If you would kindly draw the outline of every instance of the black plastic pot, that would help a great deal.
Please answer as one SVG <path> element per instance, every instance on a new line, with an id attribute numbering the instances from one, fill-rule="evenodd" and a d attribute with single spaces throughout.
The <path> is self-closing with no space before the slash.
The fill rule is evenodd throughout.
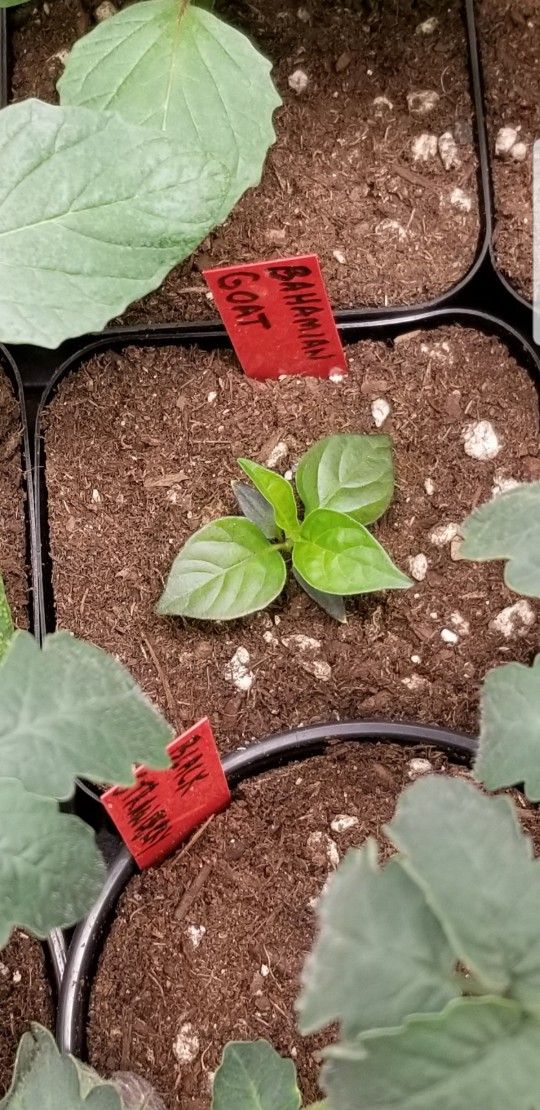
<path id="1" fill-rule="evenodd" d="M 429 745 L 447 753 L 460 763 L 469 763 L 476 746 L 475 741 L 462 734 L 424 725 L 366 721 L 352 721 L 310 726 L 274 735 L 225 756 L 222 762 L 231 789 L 242 781 L 292 761 L 323 753 L 331 743 L 349 741 L 362 742 L 369 741 L 392 742 L 407 745 Z M 121 848 L 111 868 L 101 894 L 90 914 L 76 929 L 69 951 L 58 1007 L 57 1039 L 61 1050 L 72 1053 L 84 1060 L 86 1053 L 86 1027 L 90 995 L 95 968 L 120 896 L 137 869 L 133 859 L 126 848 Z"/>

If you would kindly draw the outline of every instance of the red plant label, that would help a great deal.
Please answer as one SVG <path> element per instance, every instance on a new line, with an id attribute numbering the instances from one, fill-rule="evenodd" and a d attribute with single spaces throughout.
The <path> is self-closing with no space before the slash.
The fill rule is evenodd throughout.
<path id="1" fill-rule="evenodd" d="M 305 375 L 324 377 L 347 372 L 347 364 L 330 305 L 318 259 L 315 255 L 304 256 L 243 265 L 222 267 L 203 272 L 243 369 L 248 376 L 259 379 L 277 378 L 283 375 Z"/>
<path id="2" fill-rule="evenodd" d="M 199 825 L 209 816 L 227 807 L 231 797 L 209 720 L 205 718 L 169 744 L 167 748 L 173 766 L 164 770 L 151 770 L 143 766 L 136 768 L 134 785 L 127 787 L 112 787 L 103 794 L 102 802 L 139 867 L 144 869 L 162 862 Z"/>

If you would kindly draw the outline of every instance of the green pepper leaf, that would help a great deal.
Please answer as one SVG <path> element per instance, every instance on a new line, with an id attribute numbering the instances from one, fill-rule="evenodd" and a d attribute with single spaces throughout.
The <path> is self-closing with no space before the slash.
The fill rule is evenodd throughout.
<path id="1" fill-rule="evenodd" d="M 44 939 L 52 928 L 72 926 L 89 911 L 98 895 L 105 877 L 105 868 L 90 827 L 74 815 L 59 812 L 56 800 L 28 792 L 16 779 L 0 778 L 1 845 L 0 864 L 0 947 L 7 943 L 11 930 L 16 927 L 24 927 Z"/>
<path id="2" fill-rule="evenodd" d="M 506 584 L 515 591 L 523 595 L 540 597 L 540 481 L 520 486 L 501 495 L 474 511 L 467 519 L 462 527 L 464 540 L 460 550 L 460 557 L 477 561 L 508 559 L 504 576 Z"/>
<path id="3" fill-rule="evenodd" d="M 78 1063 L 70 1056 L 60 1054 L 51 1033 L 36 1023 L 32 1023 L 31 1031 L 24 1033 L 18 1047 L 12 1084 L 9 1091 L 0 1102 L 0 1110 L 122 1110 L 120 1095 L 112 1083 L 101 1080 L 95 1073 L 91 1083 L 87 1078 L 83 1087 Z"/>
<path id="4" fill-rule="evenodd" d="M 58 84 L 61 103 L 117 112 L 124 120 L 160 131 L 181 142 L 184 149 L 215 157 L 229 170 L 230 182 L 215 221 L 221 223 L 246 189 L 259 183 L 266 153 L 275 138 L 271 115 L 281 102 L 270 76 L 271 65 L 243 34 L 200 6 L 181 4 L 176 0 L 148 0 L 128 6 L 75 43 Z"/>
<path id="5" fill-rule="evenodd" d="M 364 526 L 349 516 L 328 509 L 316 509 L 307 516 L 300 529 L 300 538 L 293 544 L 293 566 L 310 585 L 324 592 L 343 595 L 352 595 L 393 588 L 408 588 L 413 584 L 392 562 L 382 547 L 367 530 Z"/>
<path id="6" fill-rule="evenodd" d="M 226 168 L 206 155 L 188 150 L 169 137 L 132 124 L 111 113 L 80 108 L 62 108 L 28 99 L 0 111 L 0 147 L 3 155 L 0 185 L 0 341 L 55 347 L 68 337 L 99 330 L 132 301 L 155 289 L 174 265 L 191 253 L 216 223 L 230 182 Z"/>
<path id="7" fill-rule="evenodd" d="M 222 1061 L 214 1078 L 212 1110 L 300 1110 L 301 1098 L 296 1079 L 296 1070 L 293 1061 L 281 1057 L 268 1041 L 261 1040 L 254 1042 L 231 1042 L 225 1046 Z"/>
<path id="8" fill-rule="evenodd" d="M 8 601 L 2 576 L 0 574 L 0 662 L 7 650 L 15 630 L 10 607 Z"/>
<path id="9" fill-rule="evenodd" d="M 540 800 L 540 655 L 536 655 L 532 668 L 515 662 L 492 669 L 484 680 L 481 702 L 481 729 L 478 753 L 475 764 L 475 776 L 491 790 L 523 783 L 527 797 L 536 802 Z"/>
<path id="10" fill-rule="evenodd" d="M 110 655 L 93 645 L 77 639 L 65 630 L 45 637 L 42 651 L 30 633 L 18 630 L 14 635 L 0 668 L 0 756 L 2 775 L 18 779 L 29 791 L 61 799 L 68 799 L 73 792 L 74 778 L 80 776 L 102 783 L 129 784 L 133 782 L 133 765 L 139 761 L 157 769 L 170 765 L 165 749 L 175 732 L 147 699 L 126 669 Z"/>
<path id="11" fill-rule="evenodd" d="M 343 598 L 339 595 L 330 594 L 316 589 L 308 584 L 295 568 L 293 568 L 293 574 L 297 582 L 308 596 L 331 617 L 341 623 L 346 624 L 347 622 L 346 610 Z"/>
<path id="12" fill-rule="evenodd" d="M 349 852 L 330 882 L 319 906 L 320 935 L 303 971 L 303 990 L 298 1003 L 301 1033 L 308 1034 L 339 1020 L 344 1037 L 349 1038 L 368 1029 L 400 1025 L 410 1013 L 437 1011 L 460 992 L 457 982 L 452 981 L 456 958 L 436 917 L 429 907 L 422 891 L 405 872 L 398 860 L 392 860 L 384 868 L 379 867 L 377 843 L 370 839 L 358 850 Z M 397 912 L 399 916 L 399 930 L 395 927 Z"/>
<path id="13" fill-rule="evenodd" d="M 289 482 L 279 474 L 261 465 L 241 457 L 237 462 L 246 475 L 250 478 L 256 488 L 273 507 L 277 526 L 288 536 L 294 538 L 299 534 L 299 524 L 296 504 L 293 491 Z"/>
<path id="14" fill-rule="evenodd" d="M 329 1094 L 329 1107 L 341 1110 L 440 1110 L 540 1110 L 540 1022 L 524 1012 L 512 1001 L 488 996 L 480 999 L 463 998 L 451 1001 L 441 1014 L 412 1015 L 402 1028 L 366 1033 L 353 1042 L 333 1046 L 324 1053 L 330 1059 L 322 1074 L 322 1084 Z"/>
<path id="15" fill-rule="evenodd" d="M 174 561 L 163 593 L 155 610 L 162 615 L 181 615 L 197 619 L 226 620 L 241 617 L 265 607 L 281 593 L 286 579 L 286 565 L 279 551 L 270 544 L 258 528 L 251 522 L 241 517 L 224 517 L 206 525 L 190 537 Z"/>
<path id="16" fill-rule="evenodd" d="M 248 484 L 241 481 L 234 481 L 232 485 L 233 491 L 239 507 L 246 518 L 256 524 L 268 539 L 277 539 L 281 537 L 281 531 L 277 526 L 272 506 L 259 491 Z"/>
<path id="17" fill-rule="evenodd" d="M 331 509 L 348 514 L 365 525 L 378 519 L 386 510 L 391 502 L 394 488 L 394 479 L 391 438 L 385 435 L 340 434 L 321 439 L 310 448 L 300 461 L 296 474 L 296 482 L 298 491 L 307 513 L 319 507 Z"/>

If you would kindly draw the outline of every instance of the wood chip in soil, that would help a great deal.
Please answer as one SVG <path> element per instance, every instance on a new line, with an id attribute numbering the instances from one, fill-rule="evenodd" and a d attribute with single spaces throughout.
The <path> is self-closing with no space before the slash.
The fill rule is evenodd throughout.
<path id="1" fill-rule="evenodd" d="M 48 1028 L 54 1029 L 54 1019 L 51 988 L 48 979 L 43 949 L 38 942 L 22 931 L 13 934 L 9 943 L 0 953 L 0 1098 L 4 1095 L 11 1082 L 17 1047 L 21 1036 L 29 1029 L 31 1022 L 38 1022 Z"/>
<path id="2" fill-rule="evenodd" d="M 218 0 L 215 10 L 246 32 L 275 64 L 274 77 L 285 105 L 275 116 L 278 142 L 269 155 L 261 186 L 248 192 L 226 224 L 208 239 L 195 256 L 173 271 L 160 290 L 128 309 L 122 321 L 151 323 L 216 316 L 200 271 L 206 267 L 311 252 L 319 254 L 333 304 L 342 307 L 422 302 L 442 294 L 463 277 L 475 258 L 479 234 L 475 141 L 469 86 L 466 37 L 459 0 L 401 0 L 398 4 L 367 5 L 339 0 L 281 0 L 277 6 L 265 0 Z M 56 0 L 13 17 L 22 24 L 13 32 L 13 97 L 38 96 L 46 100 L 56 100 L 55 84 L 62 70 L 62 53 L 92 24 L 91 10 L 77 0 Z M 458 143 L 456 165 L 446 170 L 436 151 L 426 162 L 413 160 L 412 143 L 422 135 L 439 137 L 450 131 Z M 432 111 L 425 115 L 408 111 L 407 94 L 429 90 L 440 98 Z M 300 96 L 289 87 L 289 77 L 300 68 L 308 75 L 308 87 Z M 429 18 L 439 21 L 431 34 L 421 33 L 420 26 Z"/>
<path id="3" fill-rule="evenodd" d="M 428 756 L 434 770 L 468 776 L 466 769 L 449 764 L 440 752 L 391 745 L 357 744 L 335 746 L 330 753 L 268 773 L 240 786 L 228 811 L 215 817 L 199 840 L 185 853 L 133 879 L 122 899 L 101 959 L 91 999 L 89 1034 L 90 1062 L 104 1074 L 126 1069 L 142 1074 L 154 1084 L 170 1110 L 209 1110 L 212 1077 L 227 1041 L 267 1038 L 281 1054 L 294 1057 L 305 1104 L 319 1097 L 317 1051 L 333 1038 L 333 1031 L 302 1039 L 295 1024 L 294 1001 L 298 995 L 300 972 L 315 935 L 314 903 L 339 856 L 371 835 L 379 840 L 385 857 L 391 851 L 382 827 L 392 817 L 398 795 L 411 779 L 410 758 Z M 530 835 L 539 842 L 539 815 L 518 796 L 518 811 Z M 343 815 L 357 819 L 347 831 L 335 832 L 331 822 Z M 179 1064 L 182 1049 L 192 1061 Z M 189 899 L 195 883 L 197 895 Z"/>
<path id="4" fill-rule="evenodd" d="M 18 402 L 0 362 L 0 570 L 5 582 L 7 595 L 11 606 L 16 624 L 23 626 L 27 624 L 28 586 L 26 575 L 26 544 L 21 462 L 21 438 L 22 434 Z"/>
<path id="5" fill-rule="evenodd" d="M 245 378 L 231 353 L 178 347 L 131 349 L 97 355 L 63 382 L 46 415 L 46 461 L 55 598 L 58 624 L 118 655 L 178 730 L 209 714 L 222 750 L 301 723 L 365 717 L 411 718 L 476 731 L 479 687 L 488 669 L 511 658 L 530 662 L 538 645 L 538 606 L 528 600 L 508 639 L 494 620 L 519 599 L 504 586 L 501 563 L 473 564 L 457 560 L 457 542 L 449 540 L 467 514 L 509 479 L 520 481 L 539 477 L 538 398 L 530 377 L 499 339 L 455 326 L 408 334 L 393 345 L 367 340 L 347 347 L 350 374 L 341 384 L 307 378 L 261 383 Z M 373 531 L 397 563 L 407 573 L 411 556 L 426 555 L 428 573 L 408 591 L 391 591 L 348 601 L 348 624 L 333 623 L 292 581 L 271 609 L 236 622 L 213 624 L 158 617 L 153 610 L 174 557 L 191 533 L 214 518 L 236 512 L 230 482 L 240 474 L 235 461 L 241 455 L 266 463 L 275 446 L 283 445 L 279 469 L 285 473 L 314 441 L 333 432 L 376 432 L 370 406 L 383 397 L 393 410 L 382 430 L 394 438 L 397 487 L 393 506 Z M 463 430 L 476 421 L 491 421 L 501 446 L 497 458 L 482 462 L 464 453 Z M 247 649 L 253 682 L 247 693 L 233 686 L 228 667 L 239 646 Z"/>
<path id="6" fill-rule="evenodd" d="M 533 145 L 540 135 L 540 0 L 477 0 L 477 14 L 482 55 L 494 190 L 496 223 L 494 237 L 496 260 L 503 274 L 523 297 L 532 299 L 533 289 Z M 503 158 L 495 155 L 495 144 L 498 132 L 502 127 L 512 127 L 518 132 L 517 141 L 526 144 L 527 152 L 524 161 L 515 161 L 511 156 Z"/>

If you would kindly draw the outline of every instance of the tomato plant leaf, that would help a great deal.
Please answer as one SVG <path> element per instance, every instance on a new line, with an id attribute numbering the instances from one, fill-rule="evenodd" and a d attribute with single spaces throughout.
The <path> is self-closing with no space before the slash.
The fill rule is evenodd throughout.
<path id="1" fill-rule="evenodd" d="M 235 480 L 232 484 L 233 491 L 239 507 L 245 517 L 258 527 L 268 539 L 277 539 L 281 537 L 281 530 L 277 527 L 273 507 L 260 492 L 247 483 Z"/>
<path id="2" fill-rule="evenodd" d="M 181 615 L 198 619 L 227 620 L 241 617 L 265 607 L 281 593 L 286 579 L 286 565 L 279 551 L 271 545 L 256 525 L 242 517 L 224 517 L 206 525 L 190 537 L 174 561 L 163 593 L 157 605 L 157 612 L 163 615 Z"/>
<path id="3" fill-rule="evenodd" d="M 540 655 L 536 655 L 532 668 L 515 662 L 492 669 L 484 680 L 481 701 L 481 727 L 478 753 L 475 764 L 475 776 L 491 790 L 523 783 L 527 797 L 533 801 L 540 801 Z"/>
<path id="4" fill-rule="evenodd" d="M 133 782 L 133 765 L 139 761 L 157 769 L 170 765 L 164 748 L 174 735 L 172 728 L 146 698 L 127 670 L 106 652 L 63 631 L 48 635 L 41 650 L 30 633 L 18 630 L 14 635 L 0 668 L 0 754 L 3 776 L 17 778 L 29 791 L 61 799 L 71 797 L 75 777 L 80 776 L 102 783 L 128 784 Z"/>
<path id="5" fill-rule="evenodd" d="M 515 591 L 526 596 L 540 597 L 540 481 L 520 486 L 501 495 L 474 511 L 462 525 L 464 540 L 460 550 L 460 557 L 477 561 L 507 559 L 504 576 L 506 584 Z"/>
<path id="6" fill-rule="evenodd" d="M 347 619 L 345 606 L 343 598 L 339 595 L 329 594 L 310 586 L 295 568 L 293 568 L 293 574 L 297 582 L 310 598 L 332 618 L 343 624 L 347 623 Z"/>
<path id="7" fill-rule="evenodd" d="M 394 477 L 391 438 L 385 435 L 340 434 L 323 438 L 313 445 L 300 460 L 295 478 L 300 497 L 308 513 L 318 507 L 331 509 L 351 515 L 363 524 L 368 524 L 378 519 L 386 510 L 391 502 L 394 488 Z"/>
<path id="8" fill-rule="evenodd" d="M 402 865 L 422 889 L 431 908 L 439 920 L 457 957 L 485 989 L 494 993 L 511 995 L 532 1008 L 540 1011 L 540 863 L 534 859 L 531 841 L 522 831 L 512 803 L 505 797 L 489 798 L 469 782 L 444 776 L 430 776 L 409 786 L 400 796 L 395 815 L 385 832 L 403 855 Z"/>
<path id="9" fill-rule="evenodd" d="M 222 1061 L 214 1078 L 212 1110 L 288 1110 L 300 1110 L 301 1100 L 296 1078 L 296 1070 L 293 1061 L 282 1058 L 267 1040 L 261 1040 L 254 1042 L 231 1042 L 225 1046 Z"/>
<path id="10" fill-rule="evenodd" d="M 89 911 L 99 892 L 105 877 L 105 869 L 91 829 L 77 817 L 60 812 L 55 800 L 27 792 L 17 779 L 0 778 L 1 841 L 0 868 L 0 947 L 6 943 L 13 928 L 19 926 L 28 929 L 43 939 L 53 927 L 66 927 L 74 924 Z"/>
<path id="11" fill-rule="evenodd" d="M 2 576 L 0 574 L 0 662 L 7 651 L 14 632 L 14 625 L 10 607 L 8 601 Z"/>
<path id="12" fill-rule="evenodd" d="M 4 108 L 0 114 L 0 145 L 2 149 L 2 173 L 0 183 L 0 341 L 54 347 L 70 336 L 101 330 L 111 317 L 122 312 L 129 303 L 158 286 L 170 269 L 198 245 L 215 223 L 229 184 L 226 167 L 200 153 L 189 152 L 165 135 L 131 125 L 114 114 L 81 108 L 62 108 L 30 99 Z"/>
<path id="13" fill-rule="evenodd" d="M 392 588 L 407 588 L 413 584 L 393 563 L 382 547 L 364 526 L 350 516 L 327 509 L 315 509 L 305 519 L 301 526 L 299 539 L 293 545 L 293 566 L 310 585 L 325 592 L 343 595 L 350 595 Z"/>
<path id="14" fill-rule="evenodd" d="M 250 478 L 258 491 L 273 507 L 277 526 L 291 538 L 295 538 L 299 531 L 299 524 L 296 503 L 293 491 L 289 482 L 279 474 L 257 463 L 245 458 L 239 458 L 237 462 L 246 475 Z"/>
<path id="15" fill-rule="evenodd" d="M 258 184 L 268 147 L 276 140 L 271 117 L 281 102 L 270 76 L 271 64 L 258 52 L 246 36 L 205 9 L 188 4 L 182 15 L 177 0 L 146 0 L 126 8 L 99 25 L 74 45 L 58 85 L 61 103 L 115 111 L 128 122 L 143 125 L 182 140 L 183 148 L 218 158 L 230 171 L 229 185 L 215 222 L 221 222 L 247 188 Z"/>
<path id="16" fill-rule="evenodd" d="M 323 1070 L 322 1084 L 329 1094 L 329 1106 L 345 1110 L 431 1110 L 438 1106 L 448 1110 L 462 1110 L 466 1107 L 482 1110 L 536 1110 L 540 1107 L 540 1024 L 535 1018 L 525 1014 L 515 1002 L 489 996 L 479 999 L 463 998 L 450 1002 L 442 1013 L 411 1016 L 402 1028 L 368 1033 L 351 1042 L 334 1046 L 326 1050 L 329 1061 Z"/>
<path id="17" fill-rule="evenodd" d="M 123 1110 L 119 1093 L 112 1083 L 103 1081 L 94 1072 L 95 1080 L 91 1083 L 87 1080 L 83 1089 L 81 1085 L 79 1065 L 71 1056 L 61 1055 L 50 1032 L 36 1023 L 31 1023 L 31 1031 L 24 1032 L 18 1047 L 12 1084 L 8 1092 L 0 1102 L 0 1110 Z"/>
<path id="18" fill-rule="evenodd" d="M 421 889 L 406 873 L 396 859 L 380 868 L 376 841 L 368 840 L 360 850 L 349 852 L 331 880 L 319 906 L 319 937 L 303 971 L 303 990 L 298 1003 L 301 1033 L 308 1034 L 338 1020 L 344 1036 L 350 1038 L 367 1029 L 400 1025 L 410 1013 L 437 1011 L 461 992 L 452 977 L 456 958 L 437 919 L 429 907 Z M 396 914 L 399 914 L 399 926 L 396 930 Z"/>

